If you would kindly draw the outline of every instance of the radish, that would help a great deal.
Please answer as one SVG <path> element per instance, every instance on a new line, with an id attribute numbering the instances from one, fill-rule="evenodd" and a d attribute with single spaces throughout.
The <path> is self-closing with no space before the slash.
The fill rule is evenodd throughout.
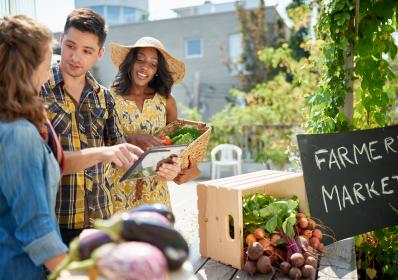
<path id="1" fill-rule="evenodd" d="M 298 221 L 300 228 L 304 229 L 307 228 L 309 223 L 307 218 L 300 218 Z"/>
<path id="2" fill-rule="evenodd" d="M 270 258 L 268 256 L 262 255 L 257 261 L 257 265 L 256 263 L 257 269 L 260 273 L 267 274 L 271 272 L 272 272 L 272 267 Z"/>
<path id="3" fill-rule="evenodd" d="M 316 229 L 314 230 L 313 230 L 312 234 L 313 236 L 318 238 L 320 241 L 323 237 L 323 235 L 321 231 L 322 230 Z"/>
<path id="4" fill-rule="evenodd" d="M 302 277 L 307 278 L 312 278 L 315 274 L 315 268 L 312 266 L 307 264 L 305 265 L 301 268 L 302 276 Z"/>
<path id="5" fill-rule="evenodd" d="M 290 261 L 292 265 L 292 266 L 300 268 L 302 265 L 303 267 L 304 261 L 304 256 L 300 253 L 295 253 L 291 255 Z"/>
<path id="6" fill-rule="evenodd" d="M 256 236 L 255 238 L 254 234 L 249 234 L 247 235 L 245 240 L 247 245 L 251 245 L 253 243 L 257 241 Z"/>
<path id="7" fill-rule="evenodd" d="M 306 236 L 300 235 L 301 236 L 297 236 L 295 239 L 296 242 L 302 250 L 303 252 L 308 251 L 309 243 L 308 238 Z"/>
<path id="8" fill-rule="evenodd" d="M 313 236 L 313 234 L 312 230 L 308 229 L 303 229 L 305 230 L 302 230 L 301 234 L 305 236 L 309 239 Z"/>
<path id="9" fill-rule="evenodd" d="M 292 267 L 289 272 L 289 277 L 292 279 L 297 280 L 301 278 L 302 274 L 301 270 L 300 269 L 296 267 Z"/>
<path id="10" fill-rule="evenodd" d="M 283 261 L 285 262 L 281 262 L 279 266 L 280 269 L 283 274 L 288 275 L 291 267 L 291 264 L 289 262 Z"/>
<path id="11" fill-rule="evenodd" d="M 314 230 L 316 227 L 317 226 L 315 221 L 309 218 L 308 221 L 308 229 Z"/>
<path id="12" fill-rule="evenodd" d="M 243 270 L 247 272 L 250 276 L 252 276 L 257 272 L 257 268 L 255 262 L 248 260 L 245 264 Z"/>
<path id="13" fill-rule="evenodd" d="M 264 250 L 271 245 L 271 242 L 269 238 L 263 238 L 265 239 L 261 239 L 258 241 L 264 248 Z"/>
<path id="14" fill-rule="evenodd" d="M 265 238 L 266 234 L 263 228 L 257 228 L 254 232 L 254 236 L 258 239 L 262 239 Z"/>
<path id="15" fill-rule="evenodd" d="M 306 214 L 300 212 L 296 214 L 296 219 L 298 220 L 302 218 L 307 218 Z"/>
<path id="16" fill-rule="evenodd" d="M 319 239 L 317 237 L 313 237 L 309 239 L 310 244 L 313 248 L 317 249 L 320 243 Z"/>
<path id="17" fill-rule="evenodd" d="M 254 242 L 253 244 L 248 247 L 248 251 L 247 252 L 248 256 L 250 259 L 255 261 L 256 260 L 261 256 L 262 256 L 264 252 L 264 248 L 262 246 L 259 242 Z"/>

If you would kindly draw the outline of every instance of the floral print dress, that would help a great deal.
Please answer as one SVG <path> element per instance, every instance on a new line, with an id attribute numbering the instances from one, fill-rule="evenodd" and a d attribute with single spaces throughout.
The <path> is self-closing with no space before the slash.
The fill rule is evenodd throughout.
<path id="1" fill-rule="evenodd" d="M 170 198 L 168 190 L 167 181 L 158 179 L 154 177 L 149 177 L 142 179 L 132 179 L 119 182 L 123 172 L 109 167 L 107 174 L 109 182 L 112 182 L 114 185 L 111 191 L 114 209 L 114 213 L 120 212 L 131 208 L 135 208 L 142 204 L 149 203 L 162 203 L 171 208 Z M 141 134 L 155 134 L 155 132 L 166 125 L 166 98 L 156 93 L 154 97 L 144 101 L 142 112 L 139 109 L 134 101 L 124 99 L 122 96 L 114 95 L 115 99 L 115 106 L 119 116 L 121 125 L 123 128 L 124 135 Z"/>

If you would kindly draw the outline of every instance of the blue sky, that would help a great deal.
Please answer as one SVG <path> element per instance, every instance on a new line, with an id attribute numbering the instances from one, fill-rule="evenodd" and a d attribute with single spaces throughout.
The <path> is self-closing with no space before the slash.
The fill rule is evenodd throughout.
<path id="1" fill-rule="evenodd" d="M 63 0 L 59 1 L 49 0 L 37 0 L 36 13 L 37 19 L 48 26 L 53 32 L 62 31 L 67 14 L 74 8 L 74 0 Z M 171 9 L 202 4 L 205 0 L 149 0 L 149 6 L 150 20 L 154 20 L 167 18 L 175 16 Z M 269 0 L 265 2 L 268 5 L 273 5 L 278 4 L 277 8 L 280 14 L 285 18 L 285 8 L 291 0 Z M 211 0 L 214 3 L 233 2 L 230 0 Z"/>

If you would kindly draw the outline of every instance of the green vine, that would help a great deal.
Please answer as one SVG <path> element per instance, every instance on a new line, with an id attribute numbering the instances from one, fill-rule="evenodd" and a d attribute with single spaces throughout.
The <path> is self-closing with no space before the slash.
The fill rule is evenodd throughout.
<path id="1" fill-rule="evenodd" d="M 324 71 L 320 78 L 317 90 L 306 99 L 309 109 L 309 119 L 306 124 L 306 128 L 309 133 L 324 133 L 380 127 L 390 124 L 392 111 L 395 104 L 395 92 L 394 87 L 397 83 L 397 78 L 391 68 L 397 53 L 397 47 L 392 36 L 398 27 L 398 0 L 331 0 L 321 4 L 321 11 L 317 28 L 317 36 L 324 41 L 323 46 Z M 372 279 L 398 279 L 398 226 L 382 229 L 361 235 L 356 237 L 357 264 L 361 278 Z"/>
<path id="2" fill-rule="evenodd" d="M 390 63 L 386 55 L 392 59 L 396 56 L 397 48 L 391 35 L 397 28 L 397 16 L 398 1 L 357 0 L 359 5 L 358 17 L 355 16 L 356 6 L 356 1 L 334 0 L 322 5 L 321 12 L 317 29 L 318 37 L 325 41 L 323 52 L 326 68 L 316 91 L 307 100 L 310 110 L 310 118 L 306 126 L 309 133 L 322 133 L 351 130 L 383 126 L 389 123 L 389 113 L 394 100 L 389 81 L 394 81 L 396 77 L 390 68 Z M 353 104 L 346 104 L 348 94 L 353 94 Z M 345 113 L 351 107 L 352 113 Z"/>

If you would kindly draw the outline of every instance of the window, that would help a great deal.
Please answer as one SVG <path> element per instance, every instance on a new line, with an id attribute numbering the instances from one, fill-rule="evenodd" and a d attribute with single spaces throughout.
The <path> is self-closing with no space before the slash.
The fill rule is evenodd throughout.
<path id="1" fill-rule="evenodd" d="M 94 11 L 98 13 L 102 16 L 105 17 L 105 7 L 103 6 L 91 6 L 90 8 L 94 10 Z"/>
<path id="2" fill-rule="evenodd" d="M 185 54 L 186 58 L 201 57 L 202 57 L 203 53 L 202 47 L 203 48 L 202 44 L 202 40 L 199 38 L 192 38 L 190 39 L 186 39 L 185 44 Z"/>
<path id="3" fill-rule="evenodd" d="M 116 6 L 107 6 L 107 10 L 106 19 L 109 25 L 110 26 L 119 24 L 120 11 L 120 7 Z"/>
<path id="4" fill-rule="evenodd" d="M 136 22 L 136 15 L 135 10 L 137 9 L 127 7 L 123 7 L 123 14 L 121 19 L 121 23 L 123 24 Z"/>
<path id="5" fill-rule="evenodd" d="M 242 52 L 243 54 L 242 41 L 242 34 L 240 33 L 231 33 L 233 34 L 229 34 L 228 42 L 229 52 L 229 64 L 230 72 L 233 76 L 234 75 L 238 74 L 242 69 L 241 58 Z"/>

